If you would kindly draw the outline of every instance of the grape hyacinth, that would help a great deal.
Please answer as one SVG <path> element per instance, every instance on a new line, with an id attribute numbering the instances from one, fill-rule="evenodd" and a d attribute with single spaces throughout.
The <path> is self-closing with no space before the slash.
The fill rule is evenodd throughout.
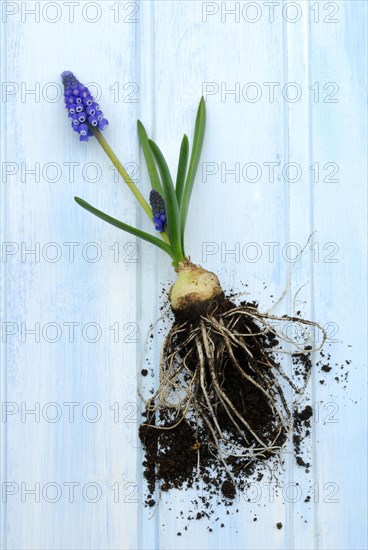
<path id="1" fill-rule="evenodd" d="M 104 117 L 99 105 L 92 96 L 88 88 L 81 84 L 71 71 L 64 71 L 61 76 L 64 87 L 64 99 L 73 130 L 77 132 L 80 137 L 80 141 L 88 142 L 89 137 L 93 136 L 92 127 L 102 130 L 108 125 L 108 121 Z"/>
<path id="2" fill-rule="evenodd" d="M 165 230 L 166 220 L 166 216 L 164 199 L 161 196 L 155 189 L 152 189 L 150 193 L 149 200 L 152 210 L 153 216 L 153 220 L 155 227 L 155 229 L 161 232 Z"/>

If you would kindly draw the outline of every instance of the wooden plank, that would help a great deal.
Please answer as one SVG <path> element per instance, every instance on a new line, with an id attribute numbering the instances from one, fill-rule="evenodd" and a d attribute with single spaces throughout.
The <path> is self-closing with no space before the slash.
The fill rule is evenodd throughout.
<path id="1" fill-rule="evenodd" d="M 309 186 L 309 118 L 308 63 L 309 17 L 305 13 L 297 22 L 284 20 L 284 29 L 287 52 L 287 61 L 285 69 L 285 82 L 289 83 L 289 97 L 294 98 L 286 102 L 288 132 L 286 165 L 291 168 L 283 182 L 287 189 L 289 208 L 289 230 L 287 242 L 291 244 L 285 251 L 284 261 L 288 261 L 290 269 L 290 288 L 288 294 L 288 313 L 294 315 L 300 310 L 305 318 L 313 319 L 313 283 L 310 272 L 309 247 L 301 254 L 312 232 L 310 224 L 311 195 L 312 191 Z M 313 468 L 300 467 L 296 463 L 294 449 L 290 449 L 287 466 L 288 475 L 283 490 L 287 509 L 286 528 L 289 534 L 289 546 L 293 548 L 314 548 L 314 515 L 312 506 L 307 502 L 310 486 L 314 484 L 316 472 Z M 313 375 L 303 397 L 299 401 L 306 404 L 314 404 L 313 383 Z M 308 439 L 303 449 L 303 457 L 306 463 L 312 463 L 313 439 Z M 298 10 L 303 14 L 303 2 L 297 2 Z M 288 257 L 301 258 L 294 262 L 289 261 Z M 295 393 L 292 397 L 295 402 L 299 398 Z M 312 340 L 309 344 L 314 344 L 313 331 Z M 294 15 L 289 12 L 289 19 Z M 294 302 L 295 295 L 299 301 Z"/>
<path id="2" fill-rule="evenodd" d="M 320 243 L 335 243 L 325 248 L 321 246 L 318 261 L 313 261 L 315 302 L 315 315 L 318 320 L 336 323 L 338 331 L 334 336 L 331 351 L 334 370 L 323 386 L 316 377 L 316 401 L 321 403 L 321 418 L 316 425 L 315 458 L 319 493 L 316 497 L 316 545 L 322 548 L 364 548 L 368 545 L 364 528 L 366 513 L 366 455 L 363 442 L 366 431 L 366 351 L 364 343 L 366 339 L 366 321 L 363 304 L 366 293 L 366 269 L 362 252 L 365 248 L 367 231 L 364 205 L 366 201 L 366 101 L 366 34 L 367 4 L 360 2 L 341 2 L 336 17 L 338 23 L 330 25 L 311 25 L 311 83 L 320 83 L 320 99 L 312 104 L 312 130 L 311 161 L 320 161 L 322 181 L 314 185 L 313 222 Z M 338 164 L 338 174 L 328 177 L 332 170 L 322 171 L 325 162 Z M 343 374 L 349 370 L 347 385 L 343 380 Z M 329 82 L 334 83 L 327 88 L 322 88 Z M 342 376 L 338 383 L 334 378 Z M 347 366 L 345 360 L 353 361 Z"/>
<path id="3" fill-rule="evenodd" d="M 280 94 L 272 104 L 268 98 L 269 88 L 263 84 L 270 81 L 282 82 L 284 66 L 283 55 L 283 38 L 281 20 L 273 25 L 264 18 L 257 24 L 245 27 L 230 17 L 223 24 L 220 17 L 204 19 L 200 2 L 175 3 L 157 2 L 155 13 L 156 54 L 155 59 L 156 136 L 175 174 L 180 141 L 183 133 L 188 131 L 191 142 L 195 115 L 200 95 L 204 93 L 207 104 L 208 121 L 201 166 L 194 191 L 187 227 L 187 251 L 193 260 L 218 273 L 225 289 L 245 290 L 241 283 L 248 283 L 252 298 L 260 299 L 264 308 L 272 303 L 270 296 L 282 291 L 287 284 L 289 265 L 285 262 L 269 262 L 267 242 L 284 243 L 287 235 L 287 206 L 284 187 L 268 177 L 268 163 L 284 158 L 284 103 Z M 191 501 L 196 495 L 195 491 L 175 492 L 161 497 L 159 508 L 160 530 L 160 548 L 259 548 L 281 548 L 287 546 L 288 532 L 276 530 L 278 520 L 285 524 L 285 510 L 280 492 L 271 499 L 267 474 L 257 488 L 261 495 L 259 502 L 247 502 L 246 495 L 238 495 L 235 507 L 239 512 L 227 516 L 224 504 L 218 504 L 212 520 L 185 521 L 193 507 Z M 252 102 L 242 97 L 242 92 L 252 99 L 255 92 L 260 94 L 259 101 Z M 277 59 L 269 57 L 269 47 L 281 52 Z M 239 165 L 240 176 L 229 173 Z M 254 488 L 247 496 L 254 499 Z M 217 527 L 223 521 L 226 528 Z"/>
<path id="4" fill-rule="evenodd" d="M 146 378 L 142 376 L 138 380 L 140 392 L 145 399 L 149 398 L 151 388 L 157 384 L 157 373 L 156 369 L 162 343 L 156 323 L 161 315 L 159 308 L 160 304 L 158 298 L 162 282 L 170 280 L 170 273 L 166 254 L 142 241 L 140 245 L 141 251 L 141 261 L 139 265 L 137 284 L 139 288 L 137 318 L 142 336 L 140 344 L 139 369 L 146 368 L 150 374 Z M 138 29 L 140 101 L 139 106 L 139 118 L 143 123 L 149 135 L 153 137 L 155 128 L 155 86 L 153 69 L 155 57 L 154 17 L 155 3 L 151 2 L 140 3 L 140 21 Z M 158 526 L 159 514 L 157 509 L 145 506 L 145 500 L 148 494 L 143 472 L 144 451 L 141 445 L 138 455 L 138 467 L 141 473 L 139 482 L 141 496 L 139 514 L 139 529 L 137 535 L 137 548 L 148 549 L 159 547 L 158 532 Z M 139 156 L 140 174 L 140 187 L 148 197 L 150 189 L 149 179 L 143 154 L 141 151 Z M 140 216 L 140 222 L 145 230 L 151 230 L 148 219 L 144 216 Z M 156 384 L 151 376 L 155 370 Z M 143 400 L 140 408 L 143 413 L 144 407 Z M 157 492 L 152 496 L 157 500 Z M 154 338 L 149 338 L 152 333 Z"/>
<path id="5" fill-rule="evenodd" d="M 99 2 L 96 13 L 84 3 L 76 7 L 74 24 L 68 21 L 67 6 L 59 5 L 63 15 L 59 22 L 51 23 L 52 9 L 36 23 L 30 14 L 23 23 L 20 12 L 9 19 L 6 37 L 6 81 L 19 85 L 19 94 L 7 97 L 6 114 L 7 141 L 3 161 L 16 163 L 20 170 L 4 183 L 6 218 L 3 241 L 15 242 L 20 250 L 3 264 L 6 287 L 4 322 L 13 323 L 20 329 L 4 346 L 8 370 L 5 374 L 7 385 L 6 401 L 18 408 L 40 406 L 40 422 L 30 414 L 22 421 L 20 412 L 9 417 L 3 427 L 6 431 L 7 457 L 5 479 L 18 488 L 16 495 L 7 497 L 4 547 L 9 548 L 107 548 L 136 547 L 137 523 L 136 464 L 137 432 L 136 359 L 136 307 L 136 282 L 137 256 L 134 240 L 90 216 L 75 205 L 73 195 L 78 194 L 103 209 L 130 222 L 135 222 L 135 206 L 129 192 L 120 182 L 116 183 L 108 161 L 96 142 L 80 145 L 64 114 L 62 101 L 49 101 L 53 91 L 50 81 L 60 83 L 59 73 L 70 68 L 86 83 L 95 80 L 102 93 L 101 103 L 110 121 L 106 136 L 125 162 L 134 162 L 136 135 L 134 126 L 136 105 L 123 100 L 132 89 L 123 89 L 127 82 L 135 82 L 135 23 L 114 22 L 110 4 Z M 29 334 L 22 344 L 20 333 L 22 322 L 28 329 L 40 323 L 40 342 Z M 40 245 L 40 261 L 29 255 L 23 260 L 21 253 L 22 242 L 27 249 Z M 38 182 L 31 173 L 22 179 L 22 162 L 27 170 L 39 163 L 41 175 Z M 58 422 L 47 421 L 56 413 L 47 403 L 55 402 L 62 415 Z M 41 96 L 26 95 L 22 100 L 22 90 L 39 87 Z M 67 402 L 75 402 L 75 421 L 69 421 Z M 31 489 L 38 483 L 41 497 L 24 494 L 26 488 Z M 62 253 L 60 261 L 51 262 L 56 249 L 48 246 L 52 241 Z M 74 261 L 69 260 L 67 243 L 76 242 Z M 76 323 L 74 341 L 70 343 L 67 323 Z M 53 183 L 54 173 L 47 163 L 55 163 L 62 176 Z M 67 163 L 76 162 L 74 182 L 69 176 Z M 68 483 L 76 483 L 74 501 L 70 495 Z M 114 243 L 119 243 L 120 259 L 114 258 Z M 61 332 L 60 340 L 50 343 L 56 331 Z M 87 261 L 98 253 L 102 255 L 98 262 Z M 102 417 L 97 422 L 89 421 L 97 413 Z M 110 86 L 117 92 L 116 81 L 119 87 L 117 101 Z M 31 3 L 21 2 L 19 8 L 30 7 Z"/>

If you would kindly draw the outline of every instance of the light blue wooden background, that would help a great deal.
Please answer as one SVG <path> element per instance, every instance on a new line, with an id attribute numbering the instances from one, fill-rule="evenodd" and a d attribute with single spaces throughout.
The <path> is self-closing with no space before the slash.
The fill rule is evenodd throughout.
<path id="1" fill-rule="evenodd" d="M 79 2 L 2 2 L 2 211 L 2 355 L 2 549 L 242 548 L 365 549 L 366 425 L 365 285 L 366 115 L 366 2 L 204 2 L 198 1 Z M 176 516 L 190 508 L 190 493 L 172 493 L 151 510 L 143 507 L 142 453 L 137 436 L 140 402 L 135 388 L 147 353 L 155 366 L 159 356 L 159 340 L 148 353 L 144 345 L 149 324 L 159 317 L 163 283 L 167 289 L 174 275 L 165 256 L 87 215 L 72 202 L 76 194 L 119 218 L 147 227 L 126 187 L 115 181 L 113 172 L 96 142 L 81 145 L 69 128 L 55 82 L 62 70 L 72 69 L 82 81 L 97 83 L 102 105 L 111 123 L 105 135 L 123 161 L 138 173 L 140 189 L 148 195 L 147 173 L 141 169 L 135 122 L 140 117 L 175 167 L 182 132 L 192 135 L 195 112 L 201 93 L 207 92 L 208 125 L 200 173 L 194 193 L 186 240 L 193 260 L 218 272 L 225 289 L 242 290 L 247 282 L 249 292 L 266 308 L 286 288 L 292 264 L 286 257 L 291 241 L 302 247 L 313 230 L 315 243 L 295 266 L 290 289 L 279 311 L 291 312 L 294 292 L 304 283 L 299 305 L 307 316 L 337 329 L 330 350 L 334 363 L 352 359 L 347 389 L 333 380 L 321 386 L 316 367 L 308 391 L 315 408 L 311 454 L 312 470 L 307 476 L 286 453 L 286 467 L 280 478 L 282 489 L 271 499 L 264 479 L 258 486 L 259 502 L 249 502 L 240 494 L 237 514 L 227 516 L 223 507 L 217 512 L 226 518 L 224 529 L 204 520 L 191 523 L 186 532 Z M 261 171 L 258 182 L 250 166 L 247 178 L 225 172 L 255 162 Z M 281 171 L 290 162 L 298 164 L 300 180 L 287 183 Z M 279 162 L 273 182 L 266 163 Z M 226 252 L 237 247 L 244 252 L 239 258 Z M 270 243 L 276 243 L 274 260 L 269 255 Z M 274 525 L 280 520 L 285 527 L 279 531 Z M 204 247 L 214 252 L 203 258 Z M 225 94 L 237 88 L 239 95 Z"/>

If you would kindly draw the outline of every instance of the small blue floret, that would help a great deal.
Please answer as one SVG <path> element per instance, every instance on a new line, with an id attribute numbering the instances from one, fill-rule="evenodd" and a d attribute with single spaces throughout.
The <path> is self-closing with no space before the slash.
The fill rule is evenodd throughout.
<path id="1" fill-rule="evenodd" d="M 99 120 L 98 127 L 100 130 L 104 130 L 105 127 L 109 124 L 107 120 L 108 119 L 103 118 L 100 122 Z"/>
<path id="2" fill-rule="evenodd" d="M 81 124 L 79 127 L 79 131 L 80 135 L 84 135 L 87 136 L 88 134 L 88 125 L 86 124 Z"/>
<path id="3" fill-rule="evenodd" d="M 93 115 L 88 117 L 88 121 L 91 126 L 97 126 L 98 124 L 98 120 L 96 116 Z"/>
<path id="4" fill-rule="evenodd" d="M 167 220 L 165 210 L 165 205 L 164 200 L 161 196 L 156 190 L 152 189 L 150 193 L 149 201 L 150 203 L 153 215 L 153 222 L 156 230 L 161 232 L 165 231 L 166 222 Z"/>
<path id="5" fill-rule="evenodd" d="M 155 215 L 153 221 L 154 221 L 155 229 L 161 232 L 164 231 L 165 224 L 160 218 L 160 216 L 158 219 Z"/>
<path id="6" fill-rule="evenodd" d="M 87 87 L 80 83 L 71 71 L 64 71 L 61 76 L 64 87 L 64 99 L 69 118 L 71 119 L 72 128 L 80 135 L 80 141 L 88 141 L 89 137 L 93 136 L 91 129 L 92 126 L 102 131 L 108 125 L 108 121 L 104 116 L 99 105 L 93 97 Z"/>

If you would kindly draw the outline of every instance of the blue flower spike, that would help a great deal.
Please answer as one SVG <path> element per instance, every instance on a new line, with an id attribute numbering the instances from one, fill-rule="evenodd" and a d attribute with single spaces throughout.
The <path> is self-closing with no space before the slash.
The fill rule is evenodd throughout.
<path id="1" fill-rule="evenodd" d="M 99 105 L 93 97 L 87 87 L 80 83 L 71 71 L 64 71 L 61 76 L 64 87 L 64 99 L 73 130 L 78 133 L 82 142 L 87 142 L 93 134 L 90 126 L 102 131 L 108 125 L 108 121 L 104 116 Z"/>
<path id="2" fill-rule="evenodd" d="M 162 232 L 165 230 L 166 220 L 167 220 L 166 215 L 164 199 L 161 196 L 155 189 L 152 189 L 150 193 L 149 200 L 151 207 L 153 215 L 153 220 L 156 230 Z"/>

